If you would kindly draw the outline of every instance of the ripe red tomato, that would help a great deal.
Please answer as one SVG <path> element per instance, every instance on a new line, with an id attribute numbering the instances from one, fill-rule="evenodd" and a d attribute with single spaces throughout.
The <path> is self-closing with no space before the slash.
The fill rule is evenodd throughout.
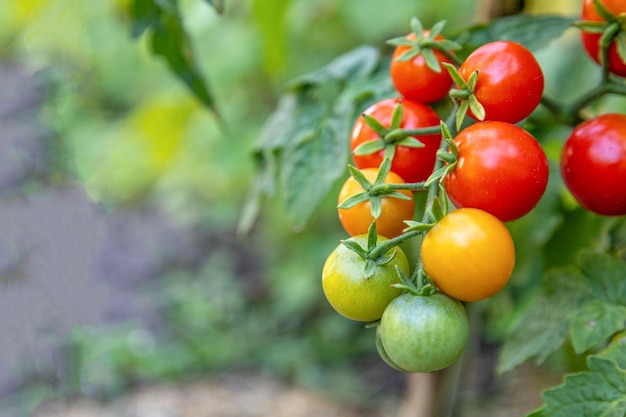
<path id="1" fill-rule="evenodd" d="M 581 37 L 583 46 L 587 53 L 596 63 L 601 64 L 600 54 L 601 50 L 599 45 L 601 34 L 594 34 L 581 31 Z M 609 49 L 609 71 L 619 76 L 626 77 L 626 62 L 622 60 L 617 51 L 617 45 L 614 40 Z M 584 21 L 592 21 L 600 22 L 605 21 L 596 11 L 592 0 L 584 0 L 582 8 L 581 19 Z M 603 0 L 602 3 L 608 11 L 615 15 L 626 13 L 626 2 L 623 0 Z"/>
<path id="2" fill-rule="evenodd" d="M 409 183 L 424 181 L 429 177 L 436 162 L 436 154 L 441 141 L 441 133 L 416 137 L 426 146 L 419 148 L 415 148 L 397 145 L 390 170 L 401 176 L 404 181 Z M 364 113 L 370 115 L 379 121 L 385 127 L 390 127 L 393 112 L 397 104 L 401 103 L 403 110 L 403 115 L 400 127 L 404 129 L 414 129 L 440 125 L 440 118 L 431 108 L 422 103 L 404 99 L 385 99 L 370 106 Z M 354 149 L 364 142 L 380 139 L 379 135 L 367 125 L 362 115 L 354 124 L 350 140 L 350 145 L 354 162 L 358 168 L 378 168 L 384 157 L 384 150 L 365 155 L 354 155 Z"/>
<path id="3" fill-rule="evenodd" d="M 522 217 L 536 206 L 546 189 L 549 173 L 547 158 L 542 148 L 532 135 L 516 125 L 497 121 L 477 123 L 466 128 L 457 135 L 454 141 L 460 151 L 455 169 L 444 178 L 444 185 L 453 204 L 457 207 L 479 208 L 497 217 L 502 221 L 511 221 Z"/>
<path id="4" fill-rule="evenodd" d="M 474 94 L 485 110 L 485 120 L 495 120 L 516 123 L 530 115 L 540 102 L 544 87 L 544 78 L 542 69 L 532 53 L 523 45 L 509 41 L 496 41 L 482 45 L 469 55 L 459 69 L 460 75 L 467 81 L 474 72 L 478 70 L 478 77 Z M 476 118 L 470 111 L 469 116 Z"/>
<path id="5" fill-rule="evenodd" d="M 599 116 L 582 123 L 575 128 L 565 143 L 561 157 L 561 171 L 564 182 L 572 194 L 581 205 L 588 210 L 603 215 L 626 215 L 626 115 L 613 113 Z"/>
<path id="6" fill-rule="evenodd" d="M 404 61 L 399 61 L 396 59 L 409 50 L 410 46 L 400 45 L 396 47 L 392 56 L 390 67 L 390 77 L 397 91 L 406 98 L 425 103 L 435 102 L 445 97 L 448 93 L 452 85 L 452 80 L 448 72 L 444 67 L 440 65 L 440 71 L 436 72 L 428 66 L 424 57 L 421 53 L 411 59 Z M 452 61 L 441 52 L 433 48 L 432 50 L 439 63 L 445 62 L 452 63 Z M 415 33 L 411 33 L 405 37 L 411 40 L 417 39 Z M 434 38 L 439 41 L 444 39 L 440 34 Z M 424 31 L 424 35 L 428 36 L 428 31 Z"/>
<path id="7" fill-rule="evenodd" d="M 487 212 L 478 209 L 462 208 L 451 212 L 441 219 L 425 236 L 421 248 L 421 256 L 425 271 L 441 291 L 452 297 L 462 301 L 479 301 L 492 296 L 498 292 L 507 284 L 513 271 L 515 262 L 515 249 L 511 235 L 503 223 Z"/>
<path id="8" fill-rule="evenodd" d="M 400 192 L 411 198 L 407 200 L 394 197 L 381 197 L 381 213 L 376 221 L 377 233 L 388 238 L 392 238 L 401 234 L 403 229 L 407 227 L 403 220 L 412 220 L 414 213 L 414 201 L 411 191 L 401 190 Z M 374 219 L 371 213 L 371 202 L 367 200 L 347 209 L 338 208 L 338 214 L 341 224 L 349 235 L 354 236 L 367 233 L 370 226 Z M 338 204 L 354 195 L 364 191 L 362 187 L 353 177 L 349 177 L 344 183 L 339 193 Z M 378 168 L 368 168 L 360 171 L 372 184 L 378 175 Z M 384 182 L 394 184 L 401 184 L 405 182 L 396 173 L 389 172 Z"/>

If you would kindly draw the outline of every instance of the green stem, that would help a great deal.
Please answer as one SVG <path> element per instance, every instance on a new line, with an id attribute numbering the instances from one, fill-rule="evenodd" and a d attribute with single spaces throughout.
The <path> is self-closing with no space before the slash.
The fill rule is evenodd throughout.
<path id="1" fill-rule="evenodd" d="M 422 231 L 410 231 L 393 238 L 385 241 L 377 245 L 369 254 L 369 259 L 376 259 L 384 254 L 389 250 L 396 246 L 397 246 L 406 241 L 423 233 Z"/>
<path id="2" fill-rule="evenodd" d="M 604 80 L 597 86 L 589 91 L 569 106 L 566 113 L 574 116 L 574 120 L 572 121 L 572 125 L 578 124 L 582 119 L 580 112 L 590 104 L 607 94 L 613 94 L 626 95 L 626 85 L 620 84 L 610 80 L 606 81 Z"/>
<path id="3" fill-rule="evenodd" d="M 384 194 L 390 191 L 404 190 L 413 191 L 420 191 L 424 190 L 424 186 L 425 182 L 417 182 L 415 183 L 406 183 L 396 184 L 386 183 L 375 185 L 369 190 L 370 194 Z"/>
<path id="4" fill-rule="evenodd" d="M 386 134 L 384 138 L 387 143 L 393 143 L 401 140 L 411 136 L 420 136 L 436 134 L 441 132 L 441 129 L 439 125 L 422 128 L 412 129 L 395 129 Z"/>

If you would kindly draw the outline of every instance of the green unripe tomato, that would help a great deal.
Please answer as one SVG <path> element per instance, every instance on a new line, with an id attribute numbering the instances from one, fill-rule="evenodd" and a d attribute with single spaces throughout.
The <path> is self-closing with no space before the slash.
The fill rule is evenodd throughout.
<path id="1" fill-rule="evenodd" d="M 381 348 L 387 356 L 388 360 L 397 369 L 403 369 L 409 372 L 431 372 L 443 369 L 453 364 L 461 355 L 466 348 L 469 336 L 469 322 L 464 306 L 458 301 L 442 293 L 437 293 L 427 296 L 420 296 L 409 293 L 405 293 L 392 301 L 384 311 L 379 327 Z"/>

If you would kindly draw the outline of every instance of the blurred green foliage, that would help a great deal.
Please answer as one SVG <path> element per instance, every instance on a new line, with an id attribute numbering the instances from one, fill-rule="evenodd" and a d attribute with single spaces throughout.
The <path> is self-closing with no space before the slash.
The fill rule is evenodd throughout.
<path id="1" fill-rule="evenodd" d="M 371 45 L 384 55 L 391 51 L 383 41 L 407 33 L 411 16 L 418 16 L 427 28 L 439 20 L 447 20 L 447 32 L 459 31 L 473 21 L 475 2 L 468 0 L 440 0 L 436 2 L 357 0 L 227 0 L 221 17 L 203 0 L 180 0 L 180 11 L 198 67 L 215 99 L 221 120 L 202 106 L 172 74 L 164 61 L 151 54 L 147 36 L 132 40 L 130 1 L 29 0 L 9 3 L 0 10 L 0 56 L 5 60 L 24 60 L 37 72 L 47 89 L 48 97 L 41 110 L 41 121 L 55 132 L 58 139 L 56 171 L 51 175 L 51 184 L 78 181 L 93 201 L 111 212 L 157 207 L 182 224 L 202 235 L 204 256 L 194 265 L 171 264 L 130 292 L 158 314 L 151 326 L 139 320 L 76 329 L 62 341 L 63 364 L 56 377 L 28 380 L 29 391 L 10 403 L 33 406 L 40 398 L 75 392 L 106 397 L 117 394 L 142 381 L 181 378 L 194 374 L 245 368 L 263 369 L 357 401 L 381 388 L 362 385 L 359 363 L 378 364 L 372 332 L 335 314 L 324 301 L 318 279 L 324 259 L 343 236 L 335 211 L 336 183 L 304 229 L 295 229 L 280 200 L 267 200 L 248 236 L 234 236 L 250 188 L 259 174 L 252 153 L 254 142 L 290 80 L 321 68 L 340 55 L 362 45 Z M 531 215 L 510 225 L 518 246 L 518 266 L 510 287 L 493 299 L 475 306 L 486 319 L 483 332 L 490 341 L 499 341 L 509 332 L 535 294 L 545 268 L 570 264 L 576 250 L 595 245 L 601 220 L 576 208 L 557 176 L 552 176 L 550 192 Z M 536 53 L 546 73 L 547 94 L 565 102 L 594 83 L 598 68 L 583 56 L 574 31 L 568 31 L 559 40 Z M 561 125 L 548 130 L 539 123 L 530 129 L 547 150 L 553 172 L 557 169 L 558 149 L 569 129 Z M 626 109 L 625 100 L 610 97 L 598 103 L 595 110 Z M 540 109 L 535 120 L 551 117 Z"/>

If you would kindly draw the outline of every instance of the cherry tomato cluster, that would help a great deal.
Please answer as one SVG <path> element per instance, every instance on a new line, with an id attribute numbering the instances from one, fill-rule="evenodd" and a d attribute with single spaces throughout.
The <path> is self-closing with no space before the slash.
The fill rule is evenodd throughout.
<path id="1" fill-rule="evenodd" d="M 459 46 L 441 36 L 442 24 L 425 31 L 417 19 L 411 20 L 412 34 L 390 41 L 395 47 L 388 73 L 398 95 L 371 104 L 356 120 L 349 140 L 354 166 L 348 166 L 351 176 L 345 180 L 338 197 L 338 216 L 349 238 L 341 242 L 329 256 L 322 271 L 322 287 L 327 300 L 336 311 L 349 319 L 376 324 L 376 347 L 383 360 L 393 368 L 409 372 L 432 372 L 452 365 L 465 350 L 470 326 L 463 302 L 478 302 L 497 294 L 509 281 L 515 265 L 515 245 L 505 223 L 521 218 L 535 208 L 546 190 L 549 174 L 548 161 L 542 147 L 530 133 L 518 124 L 530 115 L 542 101 L 544 85 L 543 71 L 532 53 L 523 45 L 510 41 L 495 41 L 480 46 L 462 61 L 453 53 Z M 561 167 L 564 182 L 583 207 L 604 215 L 626 214 L 626 115 L 605 114 L 577 125 L 564 145 Z M 421 237 L 417 265 L 412 269 L 400 244 L 415 237 Z M 600 62 L 617 75 L 624 60 L 610 65 L 612 47 L 601 46 Z M 432 105 L 447 99 L 454 109 L 444 122 Z M 626 3 L 606 0 L 606 7 L 614 14 L 626 12 Z M 428 193 L 423 211 L 414 203 L 417 193 Z M 583 19 L 595 20 L 596 16 L 583 12 Z M 599 57 L 593 48 L 590 56 Z M 465 124 L 466 115 L 473 120 Z"/>

